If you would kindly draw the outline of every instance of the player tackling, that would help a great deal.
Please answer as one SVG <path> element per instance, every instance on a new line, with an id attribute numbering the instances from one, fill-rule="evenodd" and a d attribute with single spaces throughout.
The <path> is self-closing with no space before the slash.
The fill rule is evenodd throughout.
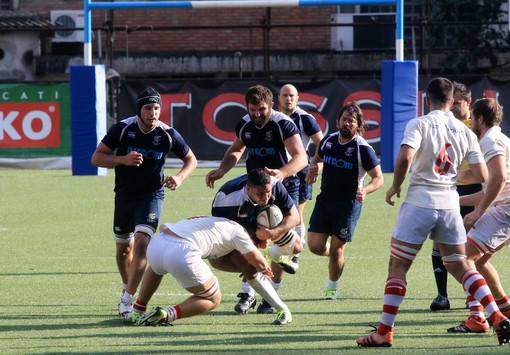
<path id="1" fill-rule="evenodd" d="M 189 317 L 205 313 L 217 307 L 221 301 L 221 294 L 218 279 L 214 276 L 204 260 L 219 258 L 235 250 L 239 252 L 242 256 L 256 271 L 255 277 L 250 280 L 250 284 L 257 292 L 269 297 L 264 290 L 269 290 L 275 293 L 271 287 L 267 278 L 272 276 L 272 272 L 266 259 L 255 246 L 246 230 L 236 222 L 221 217 L 193 217 L 173 224 L 169 223 L 163 224 L 160 228 L 161 232 L 152 239 L 147 250 L 147 258 L 151 267 L 146 270 L 138 297 L 133 307 L 132 319 L 134 324 L 142 326 L 155 325 L 167 325 L 178 319 Z M 147 304 L 159 286 L 163 277 L 167 273 L 171 274 L 182 287 L 192 294 L 189 298 L 176 305 L 165 308 L 157 307 L 146 313 Z M 286 312 L 290 322 L 290 313 L 286 305 L 280 301 L 277 305 L 279 309 Z M 278 325 L 284 324 L 278 319 L 272 323 Z"/>

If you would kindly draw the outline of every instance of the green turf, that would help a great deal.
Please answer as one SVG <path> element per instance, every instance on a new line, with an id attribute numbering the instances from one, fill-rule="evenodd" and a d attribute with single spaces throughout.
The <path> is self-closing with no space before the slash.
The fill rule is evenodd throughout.
<path id="1" fill-rule="evenodd" d="M 436 313 L 428 311 L 428 306 L 436 294 L 430 262 L 430 241 L 425 245 L 409 274 L 407 296 L 398 315 L 394 346 L 390 349 L 359 349 L 354 341 L 379 322 L 384 283 L 387 270 L 389 238 L 399 207 L 391 207 L 383 201 L 392 176 L 386 175 L 386 186 L 366 200 L 354 241 L 346 249 L 346 267 L 341 280 L 339 301 L 326 301 L 321 299 L 327 276 L 327 259 L 303 252 L 298 273 L 285 278 L 280 294 L 293 312 L 292 325 L 279 327 L 270 325 L 275 315 L 234 315 L 233 308 L 240 285 L 238 275 L 218 272 L 223 298 L 221 306 L 209 314 L 176 321 L 173 327 L 144 328 L 125 325 L 115 313 L 121 286 L 114 259 L 114 244 L 111 231 L 114 175 L 112 171 L 105 177 L 73 177 L 69 170 L 0 170 L 0 349 L 1 353 L 85 353 L 176 354 L 199 353 L 295 354 L 360 353 L 373 354 L 385 351 L 403 354 L 508 354 L 509 347 L 498 347 L 495 334 L 471 335 L 448 334 L 444 331 L 466 317 L 463 292 L 451 277 L 449 289 L 453 310 Z M 208 215 L 215 190 L 207 189 L 204 182 L 207 169 L 200 169 L 176 191 L 167 193 L 162 221 L 173 221 L 193 215 Z M 188 296 L 170 277 L 166 277 L 149 306 L 176 304 Z M 504 250 L 495 257 L 494 264 L 499 269 L 503 283 L 508 285 L 509 251 Z M 216 189 L 228 179 L 243 172 L 238 167 L 216 185 Z M 313 205 L 311 201 L 306 210 L 307 220 Z"/>

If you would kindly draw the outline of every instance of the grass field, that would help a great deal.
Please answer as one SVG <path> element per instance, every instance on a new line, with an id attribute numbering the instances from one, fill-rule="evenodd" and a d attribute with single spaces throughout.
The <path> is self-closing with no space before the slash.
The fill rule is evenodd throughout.
<path id="1" fill-rule="evenodd" d="M 498 347 L 495 334 L 469 335 L 447 334 L 445 329 L 456 324 L 467 316 L 462 288 L 450 277 L 449 289 L 453 310 L 433 314 L 427 308 L 436 294 L 430 259 L 431 242 L 425 245 L 409 275 L 407 296 L 398 315 L 394 346 L 389 349 L 362 349 L 356 347 L 355 339 L 369 330 L 369 324 L 377 324 L 380 317 L 383 289 L 387 270 L 389 237 L 396 218 L 398 207 L 391 207 L 384 202 L 384 196 L 392 177 L 386 174 L 386 186 L 366 200 L 355 238 L 346 250 L 346 265 L 340 288 L 341 299 L 334 301 L 321 300 L 327 276 L 327 259 L 313 255 L 307 250 L 302 254 L 299 273 L 286 277 L 280 294 L 293 313 L 293 324 L 280 327 L 271 325 L 274 315 L 236 315 L 233 311 L 240 285 L 238 275 L 215 271 L 220 281 L 223 297 L 221 306 L 209 314 L 176 321 L 173 327 L 142 328 L 125 325 L 115 312 L 121 286 L 114 259 L 114 245 L 111 228 L 112 219 L 114 173 L 110 170 L 107 177 L 76 177 L 67 170 L 0 170 L 0 351 L 4 354 L 24 353 L 81 354 L 85 353 L 162 354 L 216 353 L 277 354 L 372 354 L 386 352 L 405 354 L 508 354 L 510 347 Z M 215 190 L 207 189 L 204 182 L 207 169 L 199 169 L 175 192 L 167 192 L 162 222 L 173 221 L 189 216 L 209 214 L 210 206 Z M 176 304 L 188 296 L 170 277 L 166 277 L 149 306 Z M 509 253 L 504 249 L 494 260 L 504 284 L 509 285 Z M 243 172 L 237 167 L 215 187 Z M 311 201 L 306 210 L 308 218 L 313 206 Z"/>

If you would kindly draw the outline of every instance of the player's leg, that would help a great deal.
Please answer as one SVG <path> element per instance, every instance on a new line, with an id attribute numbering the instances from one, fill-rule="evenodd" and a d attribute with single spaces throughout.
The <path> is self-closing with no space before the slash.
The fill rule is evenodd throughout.
<path id="1" fill-rule="evenodd" d="M 277 310 L 277 318 L 272 324 L 280 325 L 290 323 L 292 320 L 291 314 L 288 307 L 281 299 L 278 295 L 274 287 L 268 279 L 261 273 L 257 273 L 255 276 L 248 280 L 248 282 L 255 291 L 262 296 L 265 301 L 271 306 Z"/>
<path id="2" fill-rule="evenodd" d="M 254 267 L 248 263 L 246 261 L 238 251 L 234 251 L 220 258 L 214 259 L 210 259 L 209 262 L 211 266 L 219 270 L 229 272 L 242 273 L 243 277 L 241 292 L 236 295 L 240 298 L 238 302 L 234 307 L 234 311 L 240 314 L 244 314 L 248 313 L 250 309 L 254 308 L 256 304 L 256 296 L 255 291 L 246 280 L 247 275 L 252 277 L 257 273 Z"/>
<path id="3" fill-rule="evenodd" d="M 329 217 L 331 226 L 332 236 L 329 248 L 329 263 L 328 267 L 329 273 L 329 277 L 326 284 L 325 299 L 338 299 L 338 289 L 345 262 L 344 253 L 346 249 L 347 243 L 352 241 L 357 223 L 361 214 L 362 204 L 355 199 L 352 200 L 338 201 L 329 204 Z"/>
<path id="4" fill-rule="evenodd" d="M 340 281 L 340 278 L 343 272 L 345 261 L 344 253 L 348 243 L 344 240 L 342 240 L 335 236 L 333 236 L 331 240 L 330 247 L 329 263 L 328 267 L 329 273 L 328 275 L 329 277 L 326 283 L 325 295 L 324 297 L 325 299 L 334 300 L 338 298 L 338 289 Z"/>
<path id="5" fill-rule="evenodd" d="M 447 288 L 448 272 L 442 261 L 438 243 L 434 241 L 432 251 L 432 264 L 434 275 L 437 291 L 437 295 L 430 305 L 430 309 L 433 311 L 446 310 L 450 310 L 450 303 L 448 297 Z"/>
<path id="6" fill-rule="evenodd" d="M 393 337 L 395 321 L 400 307 L 405 297 L 407 289 L 406 276 L 408 271 L 426 239 L 435 225 L 437 217 L 436 211 L 431 209 L 427 209 L 404 203 L 400 208 L 397 222 L 393 231 L 393 235 L 390 245 L 390 256 L 388 276 L 384 290 L 382 313 L 380 323 L 374 332 L 367 336 L 358 338 L 357 341 L 358 346 L 367 347 L 390 347 L 393 343 Z"/>
<path id="7" fill-rule="evenodd" d="M 465 290 L 469 298 L 470 294 L 477 301 L 481 304 L 487 313 L 489 321 L 493 324 L 497 334 L 500 345 L 508 343 L 510 336 L 510 321 L 501 313 L 485 280 L 481 274 L 475 269 L 471 265 L 467 260 L 465 253 L 465 248 L 463 244 L 458 246 L 441 244 L 440 246 L 443 257 L 443 261 L 448 270 L 456 280 L 460 282 Z M 484 325 L 483 319 L 478 323 L 481 323 L 472 331 L 476 332 L 484 332 Z M 475 326 L 476 317 L 472 323 L 466 325 L 470 328 Z M 470 312 L 472 307 L 470 303 Z M 488 332 L 488 327 L 485 328 Z"/>
<path id="8" fill-rule="evenodd" d="M 116 245 L 116 262 L 123 285 L 121 295 L 118 304 L 118 314 L 125 318 L 129 317 L 134 299 L 132 295 L 125 294 L 129 278 L 129 269 L 133 258 L 134 236 L 134 227 L 132 211 L 132 204 L 115 200 L 114 219 L 114 223 L 113 227 L 114 233 L 114 238 Z"/>
<path id="9" fill-rule="evenodd" d="M 175 278 L 178 284 L 194 295 L 180 303 L 166 308 L 156 307 L 138 318 L 137 325 L 150 325 L 167 324 L 179 319 L 205 313 L 217 307 L 221 301 L 221 294 L 218 281 L 202 258 L 201 253 L 194 244 L 178 237 L 160 237 L 152 239 L 147 255 L 154 273 L 148 275 L 161 275 L 168 271 Z M 155 290 L 153 286 L 147 290 L 147 294 Z"/>
<path id="10" fill-rule="evenodd" d="M 390 256 L 388 277 L 385 286 L 383 300 L 383 306 L 381 318 L 379 325 L 373 333 L 368 336 L 358 338 L 357 341 L 358 346 L 367 347 L 390 347 L 393 343 L 393 332 L 395 323 L 399 308 L 405 297 L 407 289 L 406 277 L 407 273 L 411 266 L 413 261 L 421 248 L 422 245 L 406 243 L 392 238 L 390 249 Z"/>

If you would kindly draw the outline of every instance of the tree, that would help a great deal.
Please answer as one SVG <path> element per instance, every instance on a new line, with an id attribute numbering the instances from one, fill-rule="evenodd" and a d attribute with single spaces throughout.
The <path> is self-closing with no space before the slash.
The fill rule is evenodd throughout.
<path id="1" fill-rule="evenodd" d="M 510 51 L 510 40 L 508 32 L 502 22 L 505 18 L 505 13 L 501 10 L 502 4 L 508 2 L 503 0 L 465 0 L 461 1 L 455 0 L 426 0 L 430 13 L 429 31 L 430 48 L 444 52 L 445 56 L 441 63 L 443 73 L 463 73 L 480 72 L 479 64 L 481 60 L 488 60 L 491 66 L 495 66 L 499 63 L 498 55 Z"/>

